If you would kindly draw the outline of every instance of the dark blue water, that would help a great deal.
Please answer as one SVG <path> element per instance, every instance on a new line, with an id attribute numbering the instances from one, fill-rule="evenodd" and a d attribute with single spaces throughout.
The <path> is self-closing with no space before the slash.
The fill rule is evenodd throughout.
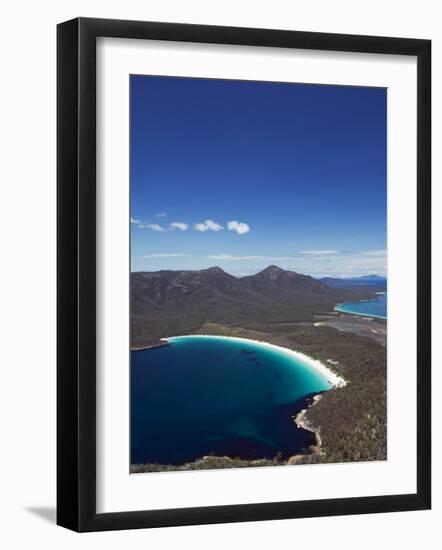
<path id="1" fill-rule="evenodd" d="M 279 451 L 284 459 L 297 452 L 305 451 L 315 442 L 312 432 L 297 428 L 291 417 L 307 406 L 310 397 L 331 387 L 321 373 L 284 352 L 265 347 L 256 342 L 220 338 L 194 337 L 175 338 L 167 346 L 131 352 L 131 463 L 181 464 L 211 453 L 247 459 L 275 457 Z"/>
<path id="2" fill-rule="evenodd" d="M 387 292 L 379 295 L 376 299 L 352 302 L 347 302 L 336 306 L 334 310 L 344 313 L 349 313 L 364 316 L 383 319 L 387 319 Z"/>

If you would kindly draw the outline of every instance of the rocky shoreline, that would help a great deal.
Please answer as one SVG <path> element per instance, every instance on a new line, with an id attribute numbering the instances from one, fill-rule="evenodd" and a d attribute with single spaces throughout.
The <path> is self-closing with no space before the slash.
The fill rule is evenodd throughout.
<path id="1" fill-rule="evenodd" d="M 313 433 L 316 442 L 308 447 L 308 452 L 295 454 L 284 459 L 277 452 L 275 457 L 271 458 L 258 458 L 250 459 L 216 455 L 213 454 L 205 455 L 194 460 L 180 465 L 168 464 L 132 464 L 130 467 L 130 474 L 141 473 L 146 473 L 170 471 L 187 471 L 228 468 L 258 467 L 279 465 L 280 466 L 302 464 L 308 463 L 306 457 L 320 456 L 324 454 L 321 448 L 320 428 L 316 428 L 307 417 L 308 411 L 324 397 L 322 396 L 328 392 L 327 391 L 304 398 L 304 408 L 292 416 L 294 422 L 298 429 L 303 429 Z"/>
<path id="2" fill-rule="evenodd" d="M 378 339 L 378 332 L 386 323 L 370 321 L 352 315 L 351 326 L 331 326 L 333 317 L 341 324 L 346 323 L 350 316 L 337 314 L 317 318 L 316 322 L 290 325 L 283 333 L 273 334 L 237 327 L 206 323 L 196 333 L 241 337 L 254 340 L 265 341 L 303 353 L 325 364 L 348 382 L 346 386 L 332 389 L 316 396 L 312 396 L 310 405 L 303 404 L 296 414 L 292 412 L 293 420 L 299 428 L 307 429 L 315 434 L 316 442 L 305 454 L 295 454 L 287 459 L 280 458 L 256 460 L 246 460 L 217 456 L 204 457 L 180 466 L 163 464 L 135 464 L 131 466 L 131 473 L 194 470 L 202 469 L 252 467 L 276 465 L 329 463 L 357 461 L 385 460 L 387 455 L 386 446 L 386 351 L 383 339 Z M 365 330 L 356 335 L 354 329 L 362 324 Z M 373 332 L 365 333 L 369 327 L 373 327 Z"/>
<path id="3" fill-rule="evenodd" d="M 312 452 L 307 454 L 316 454 L 320 455 L 323 454 L 321 447 L 320 429 L 314 426 L 307 416 L 308 411 L 317 403 L 322 399 L 322 393 L 313 396 L 308 407 L 302 410 L 296 415 L 292 417 L 297 427 L 311 432 L 315 435 L 316 444 L 308 449 Z M 297 464 L 303 460 L 307 453 L 294 455 L 288 459 L 287 464 L 291 465 L 293 464 Z"/>

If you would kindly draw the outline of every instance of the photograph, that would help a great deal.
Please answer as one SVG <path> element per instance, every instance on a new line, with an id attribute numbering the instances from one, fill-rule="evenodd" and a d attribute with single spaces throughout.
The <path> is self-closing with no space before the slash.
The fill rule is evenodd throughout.
<path id="1" fill-rule="evenodd" d="M 269 466 L 280 467 L 387 460 L 387 88 L 130 74 L 130 94 L 130 434 L 130 474 Z"/>
<path id="2" fill-rule="evenodd" d="M 392 541 L 400 550 L 433 548 L 441 530 L 442 400 L 437 393 L 442 386 L 442 317 L 442 241 L 442 154 L 442 119 L 438 103 L 442 88 L 441 2 L 424 0 L 418 4 L 374 2 L 362 13 L 351 0 L 304 2 L 205 2 L 201 0 L 25 2 L 4 3 L 3 47 L 2 128 L 5 134 L 2 163 L 2 312 L 1 481 L 2 524 L 0 546 L 5 549 L 96 550 L 100 537 L 107 550 L 138 546 L 160 550 L 277 550 L 281 547 L 325 544 L 328 550 L 381 550 Z"/>

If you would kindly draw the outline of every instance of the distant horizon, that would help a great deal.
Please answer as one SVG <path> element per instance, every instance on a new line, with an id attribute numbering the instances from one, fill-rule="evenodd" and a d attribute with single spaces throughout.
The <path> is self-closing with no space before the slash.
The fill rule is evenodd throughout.
<path id="1" fill-rule="evenodd" d="M 317 278 L 327 277 L 348 278 L 371 274 L 386 276 L 387 257 L 386 89 L 378 88 L 148 76 L 132 75 L 130 85 L 131 271 L 200 270 L 216 265 L 234 276 L 253 275 L 271 264 Z"/>
<path id="2" fill-rule="evenodd" d="M 206 271 L 212 269 L 218 269 L 234 277 L 239 278 L 258 274 L 270 268 L 277 268 L 286 271 L 293 272 L 300 275 L 310 276 L 315 279 L 331 278 L 347 280 L 348 279 L 367 279 L 372 278 L 387 279 L 387 276 L 370 273 L 354 276 L 355 275 L 347 276 L 339 276 L 331 277 L 330 275 L 320 276 L 313 276 L 295 269 L 283 268 L 275 264 L 271 264 L 255 272 L 243 275 L 237 275 L 218 265 L 211 265 L 205 268 L 199 269 L 178 269 L 164 268 L 153 270 L 142 269 L 142 270 L 131 271 L 131 273 L 153 273 L 163 271 L 171 271 L 175 272 L 182 271 Z"/>

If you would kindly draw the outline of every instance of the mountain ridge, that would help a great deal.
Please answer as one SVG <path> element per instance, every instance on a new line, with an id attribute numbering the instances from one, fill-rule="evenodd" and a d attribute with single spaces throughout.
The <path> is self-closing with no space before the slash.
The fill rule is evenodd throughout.
<path id="1" fill-rule="evenodd" d="M 237 326 L 270 331 L 279 325 L 313 320 L 315 314 L 330 312 L 336 303 L 365 296 L 346 289 L 330 287 L 312 277 L 271 265 L 254 275 L 236 278 L 217 266 L 201 270 L 167 270 L 131 273 L 131 346 L 135 348 L 158 344 L 161 338 L 173 335 L 191 334 L 199 330 L 206 322 L 217 323 L 226 326 Z"/>

